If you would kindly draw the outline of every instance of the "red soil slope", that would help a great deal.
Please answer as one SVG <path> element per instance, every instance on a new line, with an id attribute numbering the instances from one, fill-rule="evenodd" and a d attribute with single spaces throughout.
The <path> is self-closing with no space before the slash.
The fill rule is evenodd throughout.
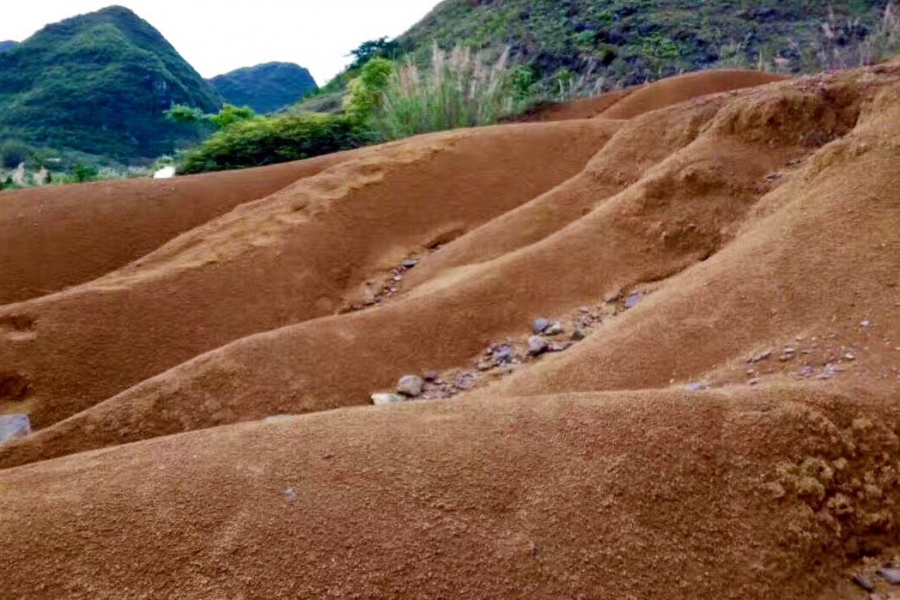
<path id="1" fill-rule="evenodd" d="M 898 542 L 900 445 L 900 191 L 895 184 L 900 130 L 900 67 L 884 67 L 764 85 L 759 74 L 707 73 L 649 85 L 612 104 L 600 119 L 512 125 L 416 138 L 354 156 L 195 226 L 131 263 L 61 292 L 0 308 L 0 377 L 28 383 L 27 392 L 0 398 L 0 413 L 30 412 L 40 431 L 0 447 L 0 580 L 11 598 L 390 598 L 839 598 L 843 568 Z M 601 304 L 604 323 L 570 349 L 500 370 L 475 370 L 489 344 L 529 337 L 533 319 L 583 317 Z M 370 393 L 390 389 L 403 374 L 456 369 L 483 383 L 455 400 L 368 407 Z M 375 306 L 355 311 L 399 263 L 412 255 L 422 258 Z M 123 185 L 122 209 L 142 199 Z M 32 252 L 11 249 L 11 263 L 25 263 Z M 175 218 L 136 211 L 142 223 Z"/>
<path id="2" fill-rule="evenodd" d="M 4 194 L 0 216 L 0 248 L 6 260 L 0 273 L 0 305 L 48 294 L 98 277 L 148 253 L 175 236 L 228 212 L 239 204 L 265 197 L 289 184 L 369 151 L 359 150 L 293 163 L 255 169 L 166 180 L 133 180 L 125 182 L 100 182 L 85 185 L 24 190 Z"/>
<path id="3" fill-rule="evenodd" d="M 597 117 L 633 92 L 635 87 L 610 92 L 594 97 L 585 98 L 567 102 L 541 104 L 515 118 L 515 122 L 539 122 L 569 120 L 586 119 Z"/>

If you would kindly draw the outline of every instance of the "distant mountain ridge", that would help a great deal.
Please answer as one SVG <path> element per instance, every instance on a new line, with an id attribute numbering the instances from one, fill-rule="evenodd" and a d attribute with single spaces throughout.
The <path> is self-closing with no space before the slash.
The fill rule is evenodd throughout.
<path id="1" fill-rule="evenodd" d="M 308 70 L 294 63 L 272 62 L 251 67 L 245 67 L 211 79 L 210 83 L 228 103 L 238 106 L 249 106 L 259 113 L 272 113 L 295 103 L 309 92 L 317 90 L 318 86 Z"/>
<path id="2" fill-rule="evenodd" d="M 195 135 L 194 129 L 166 121 L 163 112 L 174 104 L 186 104 L 208 112 L 217 111 L 223 99 L 178 53 L 156 29 L 127 8 L 114 6 L 93 13 L 77 16 L 46 27 L 28 39 L 0 54 L 0 138 L 20 140 L 35 147 L 67 149 L 124 160 L 155 157 L 172 151 L 178 143 Z"/>
<path id="3" fill-rule="evenodd" d="M 14 48 L 20 44 L 15 41 L 8 40 L 6 41 L 0 41 L 0 53 L 10 49 Z"/>

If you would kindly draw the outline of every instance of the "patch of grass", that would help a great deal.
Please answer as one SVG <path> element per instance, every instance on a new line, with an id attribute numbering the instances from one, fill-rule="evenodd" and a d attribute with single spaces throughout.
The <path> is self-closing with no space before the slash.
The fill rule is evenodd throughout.
<path id="1" fill-rule="evenodd" d="M 374 130 L 382 140 L 395 140 L 423 133 L 493 124 L 526 108 L 529 102 L 530 77 L 528 73 L 510 68 L 508 48 L 497 53 L 479 52 L 460 46 L 446 52 L 434 44 L 428 65 L 421 66 L 409 58 L 395 64 L 383 59 L 373 60 L 361 69 L 360 77 L 349 84 L 351 92 L 345 105 L 348 115 Z"/>

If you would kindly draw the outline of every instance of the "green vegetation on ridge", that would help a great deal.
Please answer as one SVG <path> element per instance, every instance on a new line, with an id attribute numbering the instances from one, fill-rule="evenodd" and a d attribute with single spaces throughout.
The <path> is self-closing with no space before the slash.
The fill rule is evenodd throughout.
<path id="1" fill-rule="evenodd" d="M 797 72 L 830 68 L 829 46 L 851 46 L 868 36 L 884 13 L 887 0 L 797 0 L 789 2 L 778 0 L 548 0 L 445 0 L 398 41 L 424 55 L 434 40 L 445 49 L 460 44 L 478 49 L 511 46 L 513 59 L 534 68 L 537 78 L 546 79 L 561 74 L 591 72 L 606 79 L 609 86 L 636 84 L 677 73 L 723 65 L 750 66 L 778 60 L 783 71 Z M 823 24 L 831 29 L 831 39 L 824 33 Z"/>

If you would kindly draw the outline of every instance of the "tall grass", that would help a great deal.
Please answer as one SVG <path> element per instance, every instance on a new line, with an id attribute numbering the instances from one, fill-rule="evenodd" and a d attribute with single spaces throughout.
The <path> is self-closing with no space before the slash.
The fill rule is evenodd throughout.
<path id="1" fill-rule="evenodd" d="M 876 64 L 888 59 L 900 52 L 900 15 L 893 3 L 889 3 L 884 10 L 880 21 L 863 36 L 854 36 L 854 32 L 865 31 L 858 20 L 849 20 L 842 22 L 836 18 L 832 10 L 827 19 L 821 25 L 821 36 L 816 55 L 823 70 L 839 70 Z"/>
<path id="2" fill-rule="evenodd" d="M 885 8 L 881 21 L 874 31 L 861 43 L 859 53 L 859 64 L 868 65 L 880 63 L 900 53 L 900 13 L 894 5 L 890 3 Z"/>
<path id="3" fill-rule="evenodd" d="M 374 119 L 374 126 L 385 139 L 394 140 L 422 133 L 493 124 L 518 111 L 525 100 L 517 98 L 511 77 L 509 48 L 504 49 L 494 60 L 487 54 L 458 46 L 447 53 L 434 44 L 429 68 L 421 68 L 411 60 L 407 59 L 393 70 L 382 92 L 381 102 Z"/>

